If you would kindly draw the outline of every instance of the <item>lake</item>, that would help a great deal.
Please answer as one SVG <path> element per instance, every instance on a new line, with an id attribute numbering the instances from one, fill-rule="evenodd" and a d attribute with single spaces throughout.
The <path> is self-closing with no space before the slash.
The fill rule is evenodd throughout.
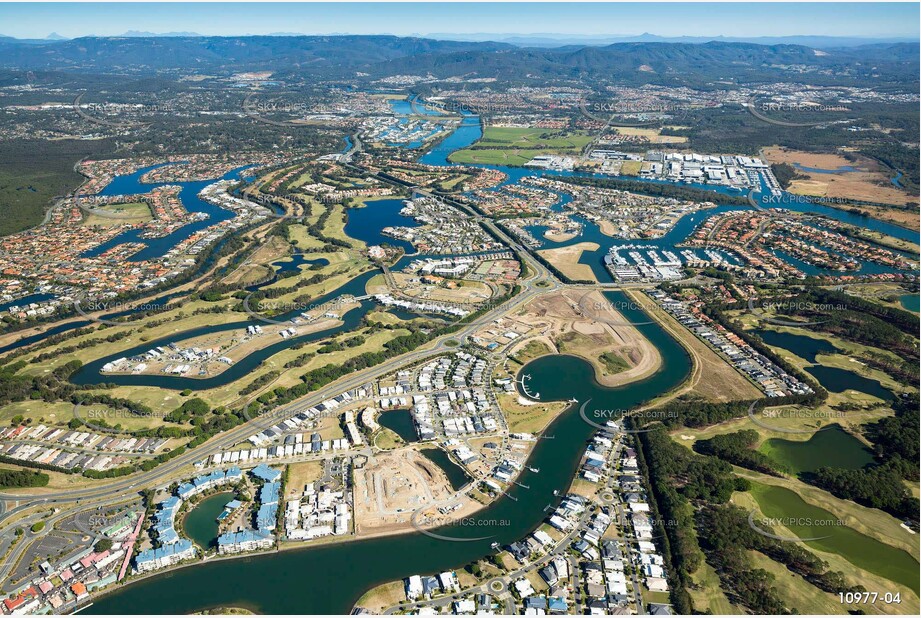
<path id="1" fill-rule="evenodd" d="M 215 544 L 218 535 L 219 527 L 216 519 L 223 511 L 226 504 L 235 497 L 233 492 L 223 492 L 206 497 L 202 500 L 191 510 L 187 513 L 181 524 L 184 535 L 204 549 L 207 549 Z"/>
<path id="2" fill-rule="evenodd" d="M 418 437 L 410 411 L 406 409 L 382 411 L 377 420 L 381 426 L 390 430 L 397 434 L 403 441 L 409 443 L 418 441 Z"/>
<path id="3" fill-rule="evenodd" d="M 836 423 L 814 433 L 808 440 L 798 441 L 779 438 L 772 438 L 765 441 L 758 450 L 784 466 L 792 473 L 813 472 L 823 466 L 848 469 L 860 469 L 875 462 L 872 452 L 866 445 Z"/>

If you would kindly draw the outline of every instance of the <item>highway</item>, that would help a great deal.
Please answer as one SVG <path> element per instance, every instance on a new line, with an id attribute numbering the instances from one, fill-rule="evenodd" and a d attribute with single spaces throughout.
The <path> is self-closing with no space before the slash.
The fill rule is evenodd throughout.
<path id="1" fill-rule="evenodd" d="M 0 534 L 10 533 L 13 526 L 18 524 L 18 516 L 30 508 L 43 505 L 74 503 L 74 505 L 58 511 L 46 527 L 49 531 L 55 522 L 89 507 L 95 508 L 123 501 L 126 496 L 147 488 L 162 487 L 188 476 L 187 467 L 243 441 L 266 426 L 274 424 L 275 419 L 285 418 L 314 406 L 329 398 L 395 372 L 402 367 L 456 349 L 445 342 L 454 339 L 463 341 L 484 325 L 514 310 L 540 294 L 558 289 L 562 284 L 553 278 L 547 269 L 510 239 L 499 229 L 486 222 L 497 236 L 512 247 L 529 270 L 530 275 L 521 281 L 522 290 L 516 297 L 491 309 L 481 316 L 464 325 L 459 331 L 442 336 L 435 343 L 348 376 L 309 394 L 299 400 L 272 410 L 267 416 L 254 419 L 216 436 L 205 443 L 149 471 L 118 478 L 86 488 L 46 492 L 24 493 L 0 492 L 0 501 L 5 503 L 0 518 Z M 0 581 L 4 581 L 31 543 L 24 538 L 0 567 Z M 536 288 L 537 282 L 544 282 L 545 287 Z M 469 213 L 481 221 L 478 213 Z"/>

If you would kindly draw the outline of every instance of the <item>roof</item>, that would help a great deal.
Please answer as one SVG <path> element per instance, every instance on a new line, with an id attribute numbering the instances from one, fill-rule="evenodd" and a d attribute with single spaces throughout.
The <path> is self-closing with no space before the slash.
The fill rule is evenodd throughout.
<path id="1" fill-rule="evenodd" d="M 272 468 L 263 463 L 258 464 L 251 472 L 256 477 L 268 482 L 275 482 L 281 475 L 281 471 Z"/>

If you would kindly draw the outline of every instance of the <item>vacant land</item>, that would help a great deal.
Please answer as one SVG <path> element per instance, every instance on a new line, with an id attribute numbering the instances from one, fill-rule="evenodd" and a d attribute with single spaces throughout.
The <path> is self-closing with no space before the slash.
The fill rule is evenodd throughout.
<path id="1" fill-rule="evenodd" d="M 589 265 L 579 263 L 584 250 L 592 252 L 599 250 L 599 244 L 590 242 L 583 242 L 563 247 L 539 250 L 538 253 L 545 259 L 552 264 L 561 272 L 572 280 L 597 282 L 597 278 Z"/>
<path id="2" fill-rule="evenodd" d="M 288 497 L 295 498 L 301 495 L 306 484 L 316 482 L 322 477 L 323 471 L 323 461 L 319 460 L 288 464 L 288 478 L 286 484 L 286 488 Z"/>
<path id="3" fill-rule="evenodd" d="M 636 136 L 646 138 L 650 143 L 659 144 L 666 144 L 685 143 L 689 139 L 685 136 L 681 136 L 661 135 L 661 128 L 624 127 L 617 126 L 616 129 L 617 133 L 627 136 Z"/>
<path id="4" fill-rule="evenodd" d="M 525 433 L 538 434 L 570 404 L 564 402 L 542 403 L 524 403 L 521 397 L 516 394 L 502 394 L 497 397 L 504 414 L 511 433 Z"/>
<path id="5" fill-rule="evenodd" d="M 797 168 L 797 174 L 805 178 L 793 181 L 789 189 L 794 194 L 839 198 L 904 206 L 910 202 L 917 202 L 918 198 L 895 186 L 890 179 L 892 172 L 873 160 L 863 157 L 851 160 L 839 154 L 819 154 L 773 147 L 764 149 L 763 153 L 771 163 L 783 163 L 821 170 L 844 170 L 832 173 L 810 171 Z M 914 221 L 914 229 L 918 227 L 916 210 L 912 213 Z M 905 218 L 903 225 L 910 220 Z M 892 213 L 893 218 L 898 213 Z"/>
<path id="6" fill-rule="evenodd" d="M 487 127 L 482 138 L 471 147 L 451 154 L 449 160 L 455 163 L 475 163 L 488 164 L 523 165 L 536 156 L 548 154 L 578 154 L 592 138 L 584 132 L 574 132 L 535 128 Z"/>
<path id="7" fill-rule="evenodd" d="M 87 215 L 83 222 L 83 225 L 108 227 L 120 225 L 140 223 L 151 220 L 153 217 L 148 204 L 141 202 L 120 204 L 112 204 L 98 207 L 93 209 L 93 214 Z"/>

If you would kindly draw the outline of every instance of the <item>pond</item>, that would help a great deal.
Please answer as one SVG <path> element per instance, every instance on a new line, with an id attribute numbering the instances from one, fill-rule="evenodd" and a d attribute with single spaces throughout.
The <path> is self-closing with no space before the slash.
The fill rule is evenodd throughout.
<path id="1" fill-rule="evenodd" d="M 410 411 L 405 409 L 383 411 L 378 417 L 377 422 L 382 426 L 394 432 L 405 442 L 409 443 L 418 441 L 418 437 Z"/>
<path id="2" fill-rule="evenodd" d="M 784 466 L 792 473 L 813 472 L 822 466 L 850 469 L 859 469 L 874 462 L 873 453 L 867 446 L 836 423 L 818 431 L 805 441 L 798 441 L 779 438 L 772 438 L 765 441 L 758 450 Z"/>
<path id="3" fill-rule="evenodd" d="M 234 498 L 233 492 L 223 492 L 206 497 L 202 500 L 191 510 L 187 513 L 182 523 L 182 528 L 186 536 L 201 547 L 207 549 L 215 544 L 219 530 L 217 518 L 223 511 L 225 505 Z"/>
<path id="4" fill-rule="evenodd" d="M 814 376 L 822 386 L 830 392 L 841 393 L 851 390 L 858 391 L 886 401 L 895 400 L 894 394 L 877 380 L 862 376 L 854 372 L 843 369 L 821 365 L 813 365 L 805 368 L 807 372 Z"/>

